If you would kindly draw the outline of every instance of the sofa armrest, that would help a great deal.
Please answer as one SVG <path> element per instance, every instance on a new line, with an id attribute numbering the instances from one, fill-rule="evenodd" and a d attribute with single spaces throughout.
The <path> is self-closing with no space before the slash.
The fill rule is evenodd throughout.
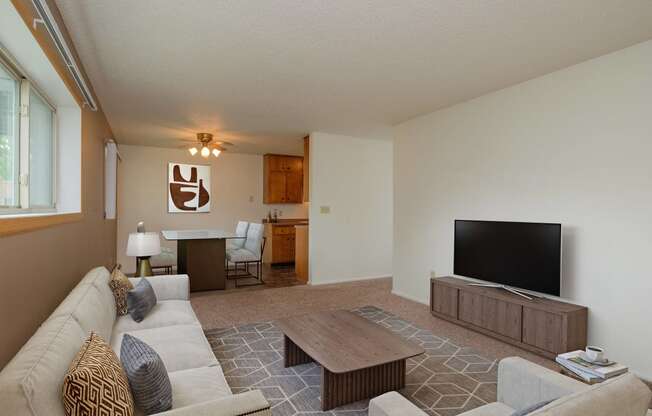
<path id="1" fill-rule="evenodd" d="M 498 382 L 497 395 L 498 401 L 516 410 L 521 410 L 538 403 L 559 398 L 589 388 L 589 386 L 578 381 L 521 358 L 517 357 L 510 357 L 500 361 L 498 371 Z"/>
<path id="2" fill-rule="evenodd" d="M 158 275 L 147 277 L 156 295 L 158 301 L 171 300 L 189 300 L 189 276 L 184 274 L 185 275 Z M 135 287 L 142 278 L 129 278 L 129 279 Z"/>
<path id="3" fill-rule="evenodd" d="M 271 416 L 270 406 L 259 389 L 238 394 L 232 396 L 224 397 L 164 412 L 157 414 L 163 416 L 241 416 L 245 415 L 250 416 Z"/>
<path id="4" fill-rule="evenodd" d="M 382 395 L 375 398 L 370 401 L 368 415 L 371 416 L 426 416 L 428 415 L 397 392 L 393 391 Z"/>

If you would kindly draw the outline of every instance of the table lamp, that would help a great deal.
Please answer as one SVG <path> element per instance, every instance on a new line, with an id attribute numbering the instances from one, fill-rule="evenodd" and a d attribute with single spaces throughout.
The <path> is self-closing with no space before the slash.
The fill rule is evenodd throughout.
<path id="1" fill-rule="evenodd" d="M 158 233 L 152 232 L 141 232 L 137 233 L 129 233 L 126 255 L 129 256 L 138 258 L 138 265 L 135 277 L 153 276 L 153 275 L 149 258 L 153 255 L 157 255 L 161 253 L 160 241 Z"/>

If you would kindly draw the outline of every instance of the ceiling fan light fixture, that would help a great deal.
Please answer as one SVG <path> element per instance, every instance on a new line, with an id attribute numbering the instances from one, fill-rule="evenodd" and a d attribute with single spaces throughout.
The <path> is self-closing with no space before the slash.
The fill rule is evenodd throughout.
<path id="1" fill-rule="evenodd" d="M 228 149 L 222 146 L 232 146 L 232 143 L 225 141 L 213 141 L 213 134 L 209 133 L 197 133 L 197 143 L 193 145 L 189 145 L 187 149 L 192 156 L 199 155 L 204 158 L 209 158 L 211 154 L 215 157 L 219 157 L 222 152 L 228 150 Z"/>

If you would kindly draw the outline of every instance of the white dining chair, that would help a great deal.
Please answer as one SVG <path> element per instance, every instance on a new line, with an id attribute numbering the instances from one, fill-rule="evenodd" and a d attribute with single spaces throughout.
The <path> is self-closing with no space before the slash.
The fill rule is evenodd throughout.
<path id="1" fill-rule="evenodd" d="M 249 222 L 245 221 L 238 221 L 235 231 L 235 235 L 240 238 L 236 238 L 227 240 L 227 252 L 230 250 L 239 249 L 244 247 L 246 237 L 249 226 Z"/>
<path id="2" fill-rule="evenodd" d="M 262 259 L 266 240 L 264 236 L 264 225 L 256 223 L 250 223 L 247 232 L 243 247 L 238 249 L 227 251 L 226 278 L 235 280 L 235 287 L 257 285 L 264 284 L 262 273 Z M 251 264 L 256 264 L 256 283 L 243 285 L 238 284 L 239 279 L 253 276 L 249 272 L 249 268 Z M 244 275 L 240 273 L 240 266 L 243 266 Z M 231 265 L 235 266 L 232 268 L 228 267 Z M 234 275 L 229 274 L 234 271 Z"/>

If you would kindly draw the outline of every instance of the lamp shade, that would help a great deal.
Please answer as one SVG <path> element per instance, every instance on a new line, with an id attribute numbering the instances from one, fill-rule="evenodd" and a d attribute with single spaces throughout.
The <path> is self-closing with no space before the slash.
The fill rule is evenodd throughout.
<path id="1" fill-rule="evenodd" d="M 145 233 L 133 233 L 129 234 L 126 255 L 133 257 L 145 257 L 160 254 L 161 252 L 159 233 L 147 232 Z"/>

